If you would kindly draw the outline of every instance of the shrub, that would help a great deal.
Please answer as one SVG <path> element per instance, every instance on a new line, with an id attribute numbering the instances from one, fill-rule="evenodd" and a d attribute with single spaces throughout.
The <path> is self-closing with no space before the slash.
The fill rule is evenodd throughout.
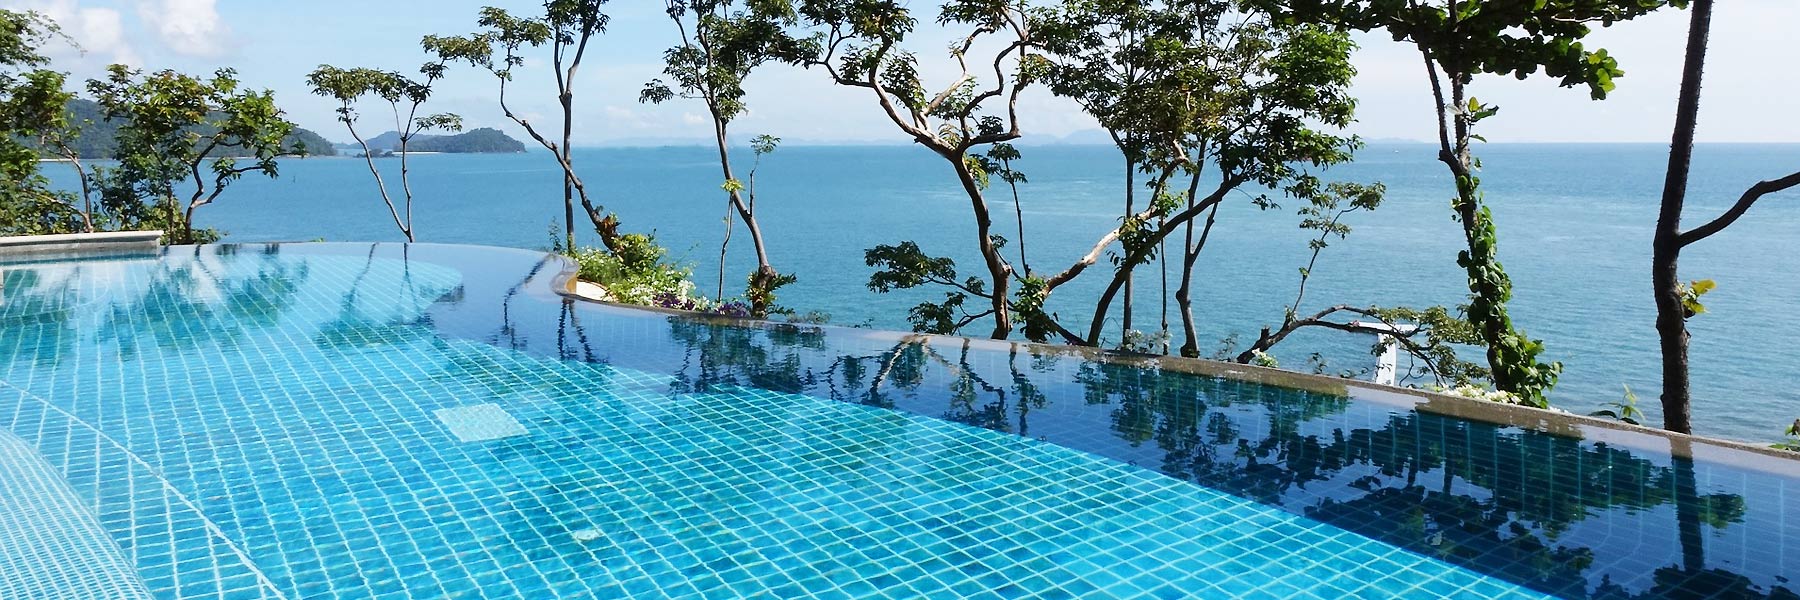
<path id="1" fill-rule="evenodd" d="M 602 248 L 576 248 L 567 253 L 579 266 L 579 278 L 605 287 L 619 302 L 685 308 L 678 305 L 684 302 L 705 303 L 695 293 L 695 287 L 690 278 L 691 268 L 666 261 L 666 250 L 657 244 L 652 234 L 627 234 L 619 237 L 617 252 L 610 252 Z"/>

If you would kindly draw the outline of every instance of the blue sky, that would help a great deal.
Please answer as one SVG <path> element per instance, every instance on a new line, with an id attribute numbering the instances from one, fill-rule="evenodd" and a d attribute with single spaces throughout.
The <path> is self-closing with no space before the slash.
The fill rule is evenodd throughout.
<path id="1" fill-rule="evenodd" d="M 479 7 L 492 4 L 527 13 L 538 5 L 531 1 L 383 0 L 0 0 L 0 6 L 39 10 L 58 20 L 85 51 L 51 48 L 57 67 L 85 80 L 112 62 L 201 73 L 225 66 L 235 67 L 249 86 L 272 88 L 292 119 L 333 139 L 347 139 L 328 101 L 310 95 L 303 77 L 320 63 L 411 71 L 425 60 L 416 43 L 424 33 L 469 33 Z M 1628 73 L 1613 96 L 1604 102 L 1591 102 L 1584 91 L 1561 89 L 1545 80 L 1479 79 L 1475 95 L 1503 109 L 1483 132 L 1491 141 L 1557 141 L 1666 142 L 1671 124 L 1687 18 L 1686 12 L 1667 12 L 1597 32 L 1588 45 L 1608 48 Z M 1800 45 L 1786 26 L 1800 21 L 1800 0 L 1733 0 L 1718 3 L 1699 133 L 1702 142 L 1800 142 L 1800 119 L 1791 119 L 1791 98 L 1800 97 L 1800 68 L 1788 63 Z M 577 88 L 576 144 L 593 145 L 636 139 L 699 139 L 709 131 L 699 106 L 679 100 L 663 106 L 640 105 L 636 97 L 643 83 L 659 74 L 662 51 L 674 41 L 675 31 L 656 0 L 614 0 L 612 29 L 593 47 Z M 830 86 L 823 74 L 777 65 L 755 74 L 749 84 L 751 111 L 734 126 L 744 136 L 767 132 L 794 141 L 905 141 L 882 116 L 867 91 Z M 1362 103 L 1354 132 L 1369 138 L 1430 139 L 1434 134 L 1428 93 L 1417 52 L 1379 35 L 1361 36 L 1355 92 Z M 430 110 L 462 114 L 469 126 L 496 126 L 518 135 L 497 109 L 492 76 L 462 67 L 443 84 Z M 1027 136 L 1047 140 L 1094 126 L 1078 107 L 1038 90 L 1020 102 Z M 548 70 L 534 62 L 517 83 L 516 110 L 541 120 L 556 113 Z M 951 34 L 924 24 L 912 48 L 920 52 L 926 75 L 946 75 L 951 64 L 941 51 Z M 920 11 L 936 4 L 920 0 Z"/>

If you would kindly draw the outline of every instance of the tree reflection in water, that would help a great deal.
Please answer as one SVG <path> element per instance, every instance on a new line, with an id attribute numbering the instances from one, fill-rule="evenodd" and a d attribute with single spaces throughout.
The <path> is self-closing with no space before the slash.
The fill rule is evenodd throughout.
<path id="1" fill-rule="evenodd" d="M 706 391 L 716 386 L 748 386 L 907 410 L 977 427 L 1029 436 L 1036 424 L 1048 441 L 1140 464 L 1176 477 L 1353 531 L 1402 548 L 1567 598 L 1796 598 L 1782 579 L 1760 582 L 1705 561 L 1708 534 L 1743 528 L 1747 500 L 1741 495 L 1699 489 L 1692 460 L 1648 457 L 1604 443 L 1433 414 L 1360 404 L 1343 395 L 1294 390 L 1161 369 L 1154 363 L 1095 362 L 1033 345 L 998 351 L 953 338 L 907 337 L 877 352 L 849 353 L 826 341 L 827 331 L 807 326 L 733 327 L 671 317 L 670 335 L 685 351 L 674 392 Z M 1680 564 L 1644 566 L 1643 561 L 1678 553 Z M 1632 528 L 1632 535 L 1594 535 L 1593 528 Z M 1673 526 L 1680 531 L 1659 548 L 1657 540 Z M 1140 449 L 1151 449 L 1161 457 L 1147 460 Z"/>

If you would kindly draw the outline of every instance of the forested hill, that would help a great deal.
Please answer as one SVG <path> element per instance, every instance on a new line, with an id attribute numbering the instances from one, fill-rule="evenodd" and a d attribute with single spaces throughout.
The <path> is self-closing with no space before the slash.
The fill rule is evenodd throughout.
<path id="1" fill-rule="evenodd" d="M 470 153 L 516 153 L 525 151 L 526 147 L 523 143 L 494 128 L 480 128 L 453 135 L 437 135 L 415 134 L 408 146 L 408 150 L 414 152 Z M 398 152 L 399 133 L 390 131 L 368 139 L 367 144 L 372 152 Z"/>
<path id="2" fill-rule="evenodd" d="M 99 105 L 91 100 L 75 99 L 68 104 L 67 110 L 72 123 L 84 123 L 74 145 L 82 158 L 113 158 L 116 150 L 116 134 L 120 124 L 116 121 L 108 121 Z M 297 127 L 285 140 L 287 147 L 293 147 L 303 144 L 307 155 L 331 156 L 337 153 L 332 143 L 314 132 Z M 218 155 L 232 155 L 235 148 L 225 148 L 214 153 Z"/>

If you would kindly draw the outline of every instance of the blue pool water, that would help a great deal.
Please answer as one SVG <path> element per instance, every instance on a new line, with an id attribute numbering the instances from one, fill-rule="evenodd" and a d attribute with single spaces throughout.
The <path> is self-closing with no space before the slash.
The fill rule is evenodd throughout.
<path id="1" fill-rule="evenodd" d="M 674 597 L 1400 597 L 1789 598 L 1800 568 L 1800 510 L 1785 495 L 1800 488 L 1795 462 L 1728 447 L 1569 424 L 1495 424 L 1444 415 L 1460 405 L 1312 379 L 1300 388 L 1255 383 L 1256 373 L 1219 377 L 1194 362 L 1091 357 L 1063 349 L 835 328 L 718 323 L 563 300 L 551 291 L 563 264 L 539 253 L 459 246 L 301 244 L 169 248 L 162 255 L 0 264 L 0 432 L 36 452 L 0 452 L 0 474 L 20 474 L 80 500 L 36 553 L 0 556 L 0 598 L 60 597 L 45 584 L 75 556 L 117 556 L 123 572 L 98 584 L 169 598 Z M 0 527 L 31 528 L 45 520 L 13 509 Z"/>
<path id="2" fill-rule="evenodd" d="M 1516 283 L 1512 314 L 1518 327 L 1547 344 L 1544 358 L 1567 365 L 1551 401 L 1584 415 L 1635 391 L 1651 422 L 1660 422 L 1660 373 L 1649 277 L 1650 245 L 1667 157 L 1667 144 L 1491 144 L 1476 149 L 1485 162 L 1481 180 L 1499 227 L 1501 259 Z M 941 158 L 915 144 L 865 147 L 785 147 L 763 159 L 756 178 L 758 209 L 774 266 L 800 278 L 780 291 L 782 304 L 831 314 L 833 322 L 905 330 L 907 310 L 922 301 L 941 301 L 939 288 L 877 294 L 867 290 L 866 248 L 912 239 L 930 254 L 953 258 L 966 276 L 982 270 L 967 198 Z M 1691 320 L 1695 431 L 1706 435 L 1770 443 L 1800 414 L 1800 386 L 1790 358 L 1800 354 L 1800 328 L 1771 315 L 1788 315 L 1800 301 L 1800 254 L 1787 251 L 1800 228 L 1800 189 L 1768 197 L 1724 233 L 1683 250 L 1682 277 L 1715 280 L 1720 287 L 1706 296 L 1708 313 Z M 1380 210 L 1349 216 L 1353 232 L 1323 252 L 1300 310 L 1306 314 L 1332 305 L 1458 305 L 1466 302 L 1466 276 L 1454 261 L 1465 244 L 1446 204 L 1455 189 L 1432 144 L 1371 144 L 1351 163 L 1324 173 L 1329 180 L 1385 183 L 1388 193 Z M 547 248 L 551 223 L 561 216 L 560 170 L 542 152 L 492 155 L 426 155 L 411 159 L 419 241 Z M 1265 326 L 1276 326 L 1292 302 L 1311 239 L 1289 201 L 1280 210 L 1258 210 L 1247 193 L 1225 202 L 1195 275 L 1194 304 L 1200 347 L 1210 356 L 1231 333 L 1244 343 Z M 695 265 L 697 284 L 713 289 L 724 211 L 715 149 L 695 146 L 662 148 L 580 148 L 573 157 L 596 200 L 618 213 L 628 231 L 655 232 L 675 259 Z M 362 160 L 336 159 L 283 160 L 280 179 L 246 178 L 196 214 L 197 222 L 228 232 L 227 241 L 401 241 Z M 1016 166 L 1030 176 L 1020 193 L 1031 267 L 1056 272 L 1087 252 L 1102 233 L 1118 225 L 1122 176 L 1118 152 L 1102 146 L 1034 146 Z M 1697 147 L 1686 223 L 1696 224 L 1723 211 L 1753 182 L 1791 172 L 1800 161 L 1800 144 L 1703 144 Z M 1306 370 L 1313 352 L 1327 360 L 1329 373 L 1370 367 L 1371 337 L 1302 330 L 1275 350 L 1285 368 Z M 1097 267 L 1057 290 L 1047 307 L 1082 332 L 1108 273 Z M 1162 314 L 1154 268 L 1145 268 L 1137 287 L 1135 328 L 1155 330 Z M 725 282 L 738 294 L 754 260 L 740 227 Z M 994 198 L 1000 234 L 1016 238 L 1009 194 Z M 65 185 L 75 185 L 68 168 L 47 169 Z M 1118 340 L 1117 301 L 1106 335 Z"/>

